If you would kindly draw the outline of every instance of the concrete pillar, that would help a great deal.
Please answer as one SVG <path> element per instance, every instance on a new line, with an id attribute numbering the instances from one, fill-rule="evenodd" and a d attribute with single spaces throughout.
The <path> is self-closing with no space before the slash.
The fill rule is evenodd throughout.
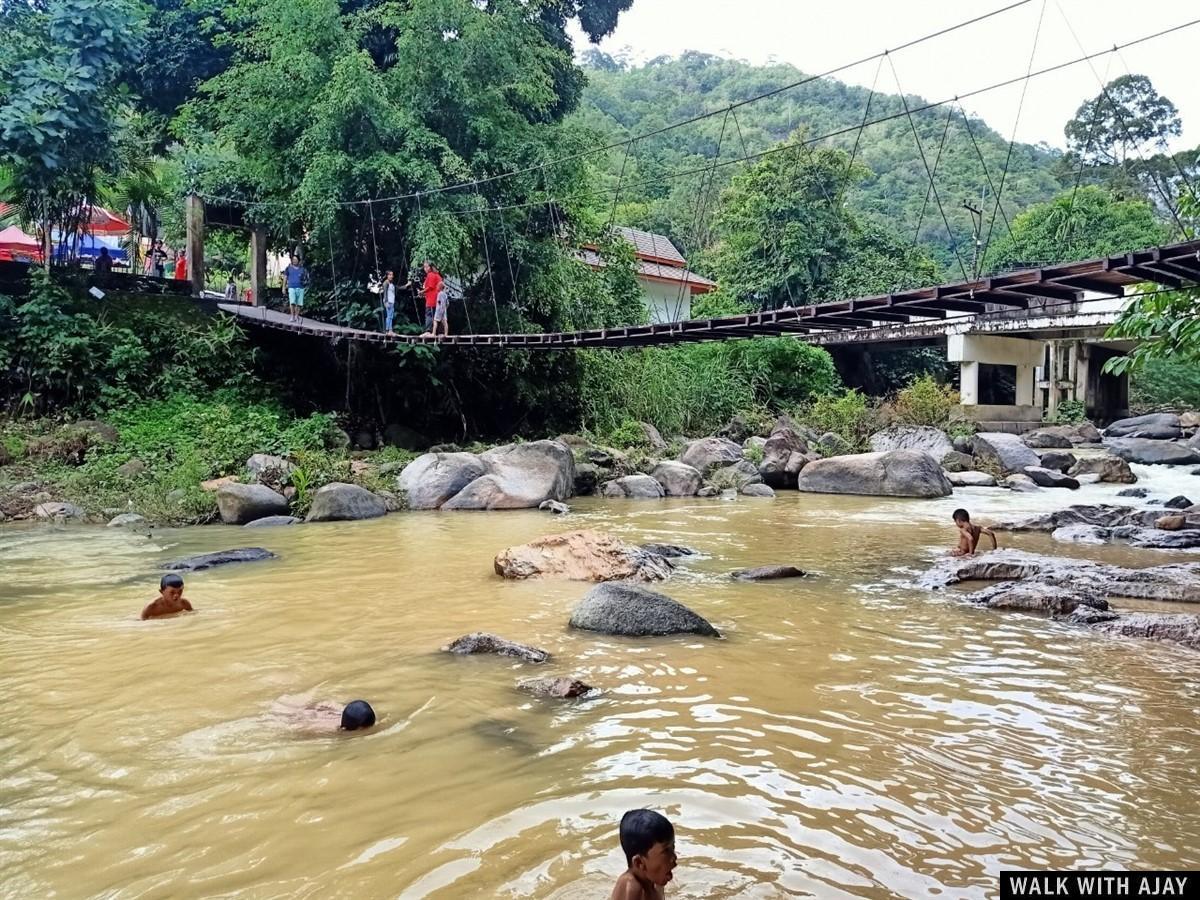
<path id="1" fill-rule="evenodd" d="M 267 294 L 267 235 L 265 229 L 257 226 L 251 229 L 250 256 L 251 300 L 253 305 L 264 305 Z"/>
<path id="2" fill-rule="evenodd" d="M 186 203 L 186 233 L 187 271 L 193 295 L 198 296 L 205 288 L 206 277 L 204 253 L 205 231 L 205 215 L 203 200 L 197 194 L 189 194 Z"/>
<path id="3" fill-rule="evenodd" d="M 977 406 L 979 402 L 978 380 L 979 376 L 979 362 L 965 360 L 960 362 L 960 402 L 964 405 Z"/>

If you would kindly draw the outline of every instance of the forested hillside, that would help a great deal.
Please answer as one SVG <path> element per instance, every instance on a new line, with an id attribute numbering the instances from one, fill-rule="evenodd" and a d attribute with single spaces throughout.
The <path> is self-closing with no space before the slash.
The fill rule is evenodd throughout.
<path id="1" fill-rule="evenodd" d="M 835 131 L 845 131 L 818 144 L 851 152 L 870 96 L 870 119 L 899 116 L 863 130 L 856 158 L 871 171 L 847 196 L 851 207 L 902 235 L 913 236 L 920 221 L 920 238 L 931 245 L 950 274 L 959 274 L 950 248 L 957 244 L 970 268 L 973 223 L 962 201 L 983 199 L 985 233 L 1008 150 L 1008 139 L 980 119 L 965 120 L 958 106 L 947 106 L 913 114 L 928 165 L 936 168 L 938 190 L 951 227 L 948 233 L 932 195 L 926 200 L 929 181 L 907 116 L 885 66 L 876 93 L 831 79 L 818 79 L 737 109 L 732 116 L 719 115 L 637 142 L 627 161 L 621 148 L 599 162 L 596 180 L 610 201 L 620 179 L 619 222 L 666 232 L 693 254 L 708 243 L 708 225 L 720 191 L 744 166 L 734 160 L 777 144 L 799 129 L 811 139 Z M 629 69 L 595 50 L 585 56 L 588 84 L 574 121 L 618 141 L 805 79 L 805 74 L 789 64 L 758 66 L 695 52 Z M 1031 204 L 1047 200 L 1064 186 L 1055 173 L 1062 155 L 1044 148 L 1016 144 L 1003 191 L 1003 206 L 1010 219 Z M 712 173 L 711 201 L 704 203 L 710 189 L 703 173 L 669 178 L 667 173 L 695 170 L 716 159 L 732 163 Z M 907 97 L 911 109 L 944 98 Z M 996 238 L 1005 230 L 1003 219 L 996 216 Z"/>

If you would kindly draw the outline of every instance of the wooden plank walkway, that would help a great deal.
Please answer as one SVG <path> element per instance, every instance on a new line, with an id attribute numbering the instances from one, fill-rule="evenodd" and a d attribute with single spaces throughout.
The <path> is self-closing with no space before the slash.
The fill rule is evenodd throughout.
<path id="1" fill-rule="evenodd" d="M 876 296 L 717 318 L 570 332 L 514 334 L 460 334 L 430 338 L 413 335 L 392 336 L 303 318 L 293 323 L 286 314 L 264 308 L 222 303 L 219 309 L 237 316 L 243 324 L 317 336 L 381 344 L 419 344 L 549 350 L 635 347 L 762 336 L 791 336 L 820 342 L 832 332 L 849 332 L 843 336 L 850 342 L 879 340 L 876 334 L 886 333 L 894 341 L 898 325 L 937 325 L 939 319 L 960 322 L 969 317 L 1001 315 L 1006 318 L 1042 316 L 1055 309 L 1067 315 L 1088 293 L 1120 298 L 1130 286 L 1149 282 L 1167 290 L 1200 285 L 1200 241 L 1191 241 L 1111 257 L 1019 271 L 998 276 Z"/>

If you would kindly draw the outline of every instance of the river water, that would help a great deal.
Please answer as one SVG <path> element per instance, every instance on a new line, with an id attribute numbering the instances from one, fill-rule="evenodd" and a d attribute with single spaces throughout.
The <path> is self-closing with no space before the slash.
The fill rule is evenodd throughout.
<path id="1" fill-rule="evenodd" d="M 966 504 L 977 521 L 1114 497 L 1116 485 L 1029 494 L 960 490 L 950 499 L 922 502 L 782 493 L 777 500 L 577 501 L 569 518 L 534 512 L 401 514 L 370 522 L 249 531 L 212 527 L 141 534 L 83 527 L 0 527 L 0 897 L 603 898 L 623 866 L 616 825 L 624 809 L 652 805 L 675 821 L 680 865 L 668 896 L 690 898 L 994 896 L 1001 868 L 1200 868 L 1200 655 L 1169 645 L 1105 637 L 1033 617 L 981 610 L 911 587 L 910 578 L 955 541 L 949 512 Z M 619 639 L 569 631 L 565 621 L 586 584 L 502 582 L 490 561 L 502 547 L 573 527 L 599 527 L 631 540 L 684 542 L 704 552 L 663 588 L 717 624 L 725 639 Z M 280 559 L 192 574 L 186 588 L 197 614 L 143 624 L 136 614 L 155 593 L 157 564 L 182 555 L 259 543 Z M 305 736 L 271 713 L 279 698 L 342 701 L 370 700 L 382 721 L 366 735 Z M 471 630 L 489 630 L 551 650 L 554 660 L 535 668 L 496 658 L 451 658 L 437 648 Z M 1144 566 L 1188 557 L 1178 553 L 1054 545 L 1046 535 L 1001 536 L 1004 544 Z M 529 674 L 573 674 L 604 690 L 598 699 L 561 702 L 526 697 L 513 684 Z M 724 577 L 733 567 L 792 562 L 815 574 L 801 581 L 741 585 Z M 1200 489 L 1200 478 L 1140 469 L 1157 496 Z"/>

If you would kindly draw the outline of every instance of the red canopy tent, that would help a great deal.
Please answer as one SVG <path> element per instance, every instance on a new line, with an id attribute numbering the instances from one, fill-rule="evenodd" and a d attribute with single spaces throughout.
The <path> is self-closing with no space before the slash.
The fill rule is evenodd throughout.
<path id="1" fill-rule="evenodd" d="M 124 235 L 130 232 L 131 228 L 130 223 L 113 213 L 99 206 L 92 206 L 89 211 L 90 215 L 83 221 L 81 232 L 98 236 L 109 236 Z"/>
<path id="2" fill-rule="evenodd" d="M 37 239 L 27 234 L 17 226 L 11 226 L 0 231 L 0 260 L 30 262 L 43 262 L 42 249 Z"/>

